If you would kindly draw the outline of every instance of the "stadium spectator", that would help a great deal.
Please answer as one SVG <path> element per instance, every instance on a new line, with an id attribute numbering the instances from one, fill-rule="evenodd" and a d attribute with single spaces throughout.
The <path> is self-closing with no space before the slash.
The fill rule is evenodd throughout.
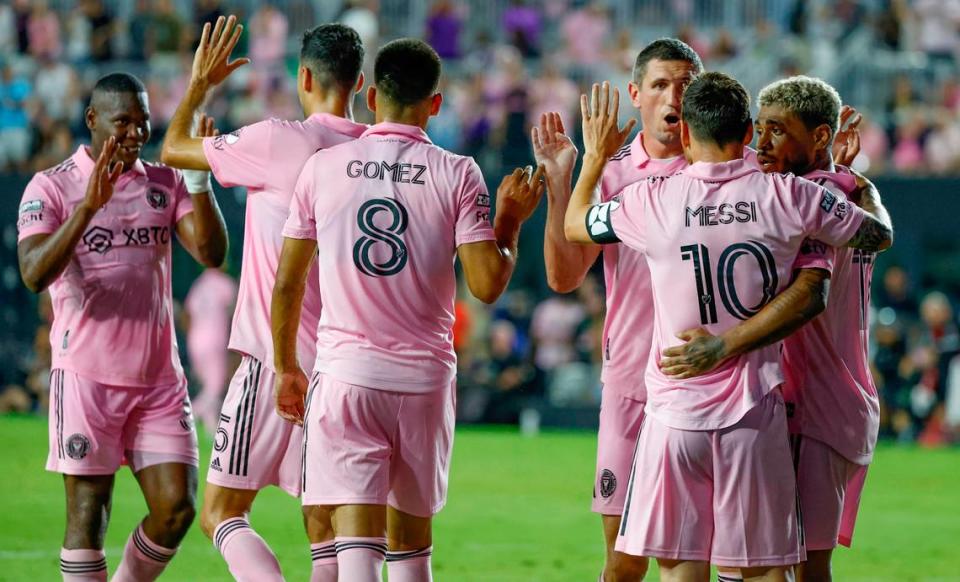
<path id="1" fill-rule="evenodd" d="M 561 24 L 566 56 L 572 67 L 583 69 L 578 77 L 587 77 L 586 69 L 604 62 L 605 56 L 605 46 L 611 34 L 611 26 L 609 14 L 603 2 L 592 0 L 565 16 Z"/>
<path id="2" fill-rule="evenodd" d="M 95 63 L 105 63 L 111 61 L 114 57 L 113 44 L 117 26 L 114 17 L 109 11 L 102 0 L 80 0 L 80 7 L 89 24 L 89 56 Z"/>
<path id="3" fill-rule="evenodd" d="M 29 156 L 31 144 L 30 123 L 27 107 L 33 94 L 33 85 L 27 77 L 15 72 L 12 66 L 7 62 L 0 72 L 0 167 L 12 167 L 23 170 Z"/>
<path id="4" fill-rule="evenodd" d="M 34 4 L 27 23 L 28 33 L 29 52 L 33 57 L 53 59 L 59 57 L 61 53 L 60 34 L 60 24 L 56 13 L 49 9 L 47 0 L 36 0 Z"/>
<path id="5" fill-rule="evenodd" d="M 511 0 L 510 4 L 504 11 L 502 24 L 505 37 L 510 44 L 519 50 L 523 57 L 528 58 L 538 57 L 541 53 L 540 40 L 543 25 L 541 12 L 536 3 L 523 0 Z"/>
<path id="6" fill-rule="evenodd" d="M 432 6 L 428 15 L 426 25 L 426 40 L 437 52 L 440 57 L 445 60 L 458 60 L 461 56 L 460 38 L 463 26 L 463 11 L 451 0 L 437 0 Z"/>

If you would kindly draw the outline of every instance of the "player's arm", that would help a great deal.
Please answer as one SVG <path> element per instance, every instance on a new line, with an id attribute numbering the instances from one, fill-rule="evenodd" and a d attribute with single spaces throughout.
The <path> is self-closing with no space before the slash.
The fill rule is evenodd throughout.
<path id="1" fill-rule="evenodd" d="M 237 25 L 235 15 L 228 18 L 219 17 L 211 34 L 210 23 L 204 24 L 199 45 L 196 51 L 190 80 L 186 93 L 177 108 L 171 120 L 162 145 L 161 158 L 163 163 L 177 168 L 209 171 L 210 167 L 203 150 L 203 137 L 193 137 L 191 132 L 197 112 L 206 99 L 210 90 L 221 82 L 237 68 L 249 62 L 246 58 L 229 61 L 231 52 L 238 42 L 243 29 L 243 25 Z"/>
<path id="2" fill-rule="evenodd" d="M 191 200 L 193 210 L 180 218 L 175 226 L 178 238 L 191 255 L 201 264 L 208 267 L 219 267 L 225 260 L 228 247 L 228 241 L 225 222 L 213 192 L 209 172 L 200 170 L 183 170 L 184 183 Z M 201 115 L 197 133 L 201 138 L 216 135 L 212 118 Z"/>
<path id="3" fill-rule="evenodd" d="M 846 246 L 872 252 L 884 251 L 893 245 L 893 226 L 889 213 L 883 205 L 877 188 L 866 178 L 859 173 L 853 172 L 857 178 L 858 190 L 854 192 L 851 198 L 866 214 L 864 219 L 856 234 L 847 242 Z"/>
<path id="4" fill-rule="evenodd" d="M 469 290 L 478 299 L 489 304 L 497 300 L 506 288 L 515 268 L 520 229 L 522 225 L 534 212 L 543 194 L 543 166 L 538 166 L 531 176 L 532 168 L 518 169 L 504 177 L 497 191 L 494 224 L 495 240 L 462 244 L 456 248 Z"/>
<path id="5" fill-rule="evenodd" d="M 683 379 L 702 375 L 711 371 L 727 360 L 782 340 L 823 312 L 826 307 L 830 273 L 822 268 L 798 269 L 794 280 L 784 291 L 775 297 L 755 315 L 735 326 L 719 336 L 714 336 L 701 327 L 676 334 L 687 343 L 666 349 L 662 352 L 659 366 L 664 374 L 676 379 Z"/>
<path id="6" fill-rule="evenodd" d="M 27 288 L 36 293 L 43 291 L 60 276 L 74 255 L 74 249 L 96 213 L 109 201 L 113 194 L 115 184 L 122 171 L 122 164 L 118 162 L 110 163 L 118 148 L 115 138 L 111 136 L 107 141 L 96 161 L 90 177 L 84 199 L 56 231 L 51 234 L 38 234 L 24 239 L 18 245 L 18 259 L 21 276 Z"/>
<path id="7" fill-rule="evenodd" d="M 276 408 L 279 415 L 289 421 L 302 425 L 305 408 L 305 400 L 307 388 L 307 379 L 299 364 L 297 357 L 297 337 L 300 324 L 302 306 L 309 270 L 317 251 L 317 242 L 312 239 L 298 239 L 285 237 L 281 253 L 271 304 L 271 330 L 274 347 L 274 363 L 277 375 L 275 387 Z"/>
<path id="8" fill-rule="evenodd" d="M 589 106 L 586 95 L 581 95 L 581 109 L 583 121 L 584 155 L 581 171 L 565 214 L 564 233 L 567 241 L 582 244 L 595 242 L 587 228 L 587 217 L 598 201 L 598 189 L 604 168 L 608 159 L 623 145 L 637 120 L 630 119 L 621 131 L 618 124 L 619 92 L 615 87 L 611 99 L 610 92 L 610 83 L 605 81 L 601 86 L 594 84 Z"/>
<path id="9" fill-rule="evenodd" d="M 544 259 L 548 285 L 557 293 L 567 293 L 579 287 L 601 250 L 600 245 L 582 245 L 568 242 L 564 234 L 564 218 L 571 195 L 573 171 L 578 153 L 576 147 L 565 132 L 560 115 L 554 112 L 542 114 L 539 127 L 533 127 L 531 137 L 536 161 L 544 166 L 545 172 L 547 207 L 547 219 L 544 237 Z"/>

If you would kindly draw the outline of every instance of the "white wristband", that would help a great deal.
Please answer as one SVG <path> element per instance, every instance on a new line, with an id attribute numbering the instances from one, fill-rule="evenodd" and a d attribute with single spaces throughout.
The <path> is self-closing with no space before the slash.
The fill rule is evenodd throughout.
<path id="1" fill-rule="evenodd" d="M 209 171 L 205 171 L 184 169 L 182 172 L 187 190 L 189 194 L 196 194 L 212 192 L 211 180 Z"/>

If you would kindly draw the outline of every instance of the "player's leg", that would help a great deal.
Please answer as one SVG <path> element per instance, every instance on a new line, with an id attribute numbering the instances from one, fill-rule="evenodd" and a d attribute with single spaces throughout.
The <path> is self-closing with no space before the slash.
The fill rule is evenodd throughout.
<path id="1" fill-rule="evenodd" d="M 784 580 L 803 556 L 795 479 L 786 424 L 785 406 L 779 390 L 774 390 L 766 396 L 735 425 L 714 432 L 714 489 L 713 502 L 715 527 L 712 544 L 711 561 L 719 566 L 739 569 L 744 580 Z"/>
<path id="2" fill-rule="evenodd" d="M 146 388 L 129 388 L 125 390 L 137 404 L 129 413 L 124 428 L 125 455 L 144 496 L 149 513 L 128 538 L 123 557 L 114 578 L 116 582 L 142 582 L 156 579 L 174 556 L 180 543 L 195 518 L 199 455 L 192 411 L 184 380 L 175 384 Z"/>
<path id="3" fill-rule="evenodd" d="M 55 369 L 51 373 L 50 388 L 49 449 L 46 469 L 63 474 L 66 500 L 66 526 L 60 564 L 63 580 L 73 582 L 106 581 L 107 566 L 103 549 L 104 538 L 110 515 L 114 474 L 120 466 L 123 452 L 122 429 L 130 404 L 125 394 L 67 371 Z"/>
<path id="4" fill-rule="evenodd" d="M 796 567 L 796 578 L 798 582 L 831 582 L 832 578 L 832 570 L 831 565 L 833 549 L 825 550 L 807 550 L 807 560 L 803 562 Z"/>
<path id="5" fill-rule="evenodd" d="M 337 381 L 324 374 L 315 374 L 308 394 L 303 433 L 303 457 L 302 500 L 308 516 L 322 519 L 324 507 L 330 512 L 335 541 L 339 579 L 360 582 L 375 582 L 381 580 L 386 551 L 386 503 L 390 487 L 391 441 L 397 429 L 397 415 L 400 405 L 400 396 L 394 393 L 366 388 Z M 311 541 L 322 541 L 325 537 L 308 519 Z"/>
<path id="6" fill-rule="evenodd" d="M 743 578 L 742 574 L 739 568 L 732 568 L 720 566 L 717 569 L 717 582 L 742 582 Z"/>
<path id="7" fill-rule="evenodd" d="M 315 506 L 303 506 L 303 512 L 304 524 L 310 544 L 312 566 L 310 582 L 338 582 L 338 568 L 336 548 L 335 533 L 333 529 L 331 511 L 329 507 Z"/>
<path id="8" fill-rule="evenodd" d="M 597 462 L 592 506 L 592 510 L 601 515 L 606 547 L 605 563 L 602 574 L 603 582 L 632 582 L 642 580 L 648 568 L 647 558 L 616 552 L 615 548 L 625 501 L 629 475 L 644 414 L 645 402 L 625 397 L 606 387 L 602 393 L 598 435 Z"/>
<path id="9" fill-rule="evenodd" d="M 273 408 L 272 391 L 275 377 L 272 371 L 254 358 L 245 355 L 231 382 L 220 412 L 212 450 L 200 520 L 201 527 L 222 555 L 234 577 L 239 580 L 282 580 L 282 575 L 279 563 L 269 546 L 250 524 L 248 517 L 258 491 L 269 485 L 277 485 L 292 495 L 299 496 L 302 431 L 276 414 Z"/>
<path id="10" fill-rule="evenodd" d="M 388 550 L 386 558 L 389 582 L 427 582 L 432 580 L 431 558 L 432 554 L 432 517 L 422 517 L 403 512 L 396 508 L 387 506 L 387 534 Z"/>
<path id="11" fill-rule="evenodd" d="M 710 564 L 706 561 L 682 560 L 673 560 L 661 558 L 657 558 L 661 582 L 708 582 L 710 574 Z"/>

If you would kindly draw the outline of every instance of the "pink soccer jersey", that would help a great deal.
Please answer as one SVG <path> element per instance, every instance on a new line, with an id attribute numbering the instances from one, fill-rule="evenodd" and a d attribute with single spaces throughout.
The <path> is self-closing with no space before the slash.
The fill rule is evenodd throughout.
<path id="1" fill-rule="evenodd" d="M 316 370 L 342 382 L 376 389 L 420 393 L 446 389 L 454 377 L 456 360 L 452 342 L 455 290 L 454 258 L 459 245 L 495 239 L 489 217 L 490 198 L 477 165 L 471 158 L 455 155 L 434 145 L 419 127 L 385 122 L 372 127 L 357 140 L 315 154 L 306 164 L 298 182 L 284 237 L 318 240 L 321 294 L 325 303 L 318 328 Z"/>
<path id="2" fill-rule="evenodd" d="M 174 329 L 171 288 L 171 245 L 177 221 L 194 209 L 179 170 L 139 161 L 119 178 L 112 199 L 93 217 L 64 272 L 49 286 L 55 315 L 50 335 L 54 369 L 68 370 L 97 383 L 130 387 L 149 387 L 174 384 L 183 378 Z M 83 200 L 95 163 L 85 146 L 80 146 L 75 154 L 57 166 L 36 174 L 23 193 L 18 220 L 18 242 L 35 235 L 54 233 Z"/>
<path id="3" fill-rule="evenodd" d="M 228 342 L 230 323 L 228 314 L 236 299 L 237 285 L 231 277 L 216 269 L 206 269 L 195 281 L 185 299 L 184 306 L 190 318 L 190 326 L 187 336 L 187 343 L 216 348 L 224 349 Z M 202 362 L 190 362 L 195 366 L 202 365 Z"/>
<path id="4" fill-rule="evenodd" d="M 783 344 L 784 396 L 787 403 L 790 431 L 823 441 L 853 463 L 867 464 L 871 461 L 879 429 L 879 403 L 877 391 L 868 364 L 868 313 L 874 254 L 850 248 L 836 248 L 827 306 L 824 313 L 786 339 Z M 856 179 L 848 173 L 815 172 L 804 176 L 832 190 L 847 193 L 856 189 Z"/>
<path id="5" fill-rule="evenodd" d="M 229 346 L 231 350 L 250 355 L 273 369 L 273 352 L 270 319 L 271 300 L 283 240 L 282 229 L 288 215 L 294 187 L 304 163 L 315 152 L 359 137 L 368 126 L 328 114 L 314 114 L 303 122 L 272 119 L 247 126 L 235 132 L 205 139 L 203 144 L 205 155 L 216 178 L 224 187 L 243 186 L 248 189 L 244 232 L 243 263 Z M 298 336 L 298 357 L 301 364 L 309 366 L 315 359 L 316 332 L 321 310 L 318 270 L 313 265 L 304 296 L 302 315 Z"/>
<path id="6" fill-rule="evenodd" d="M 603 332 L 603 362 L 601 378 L 605 389 L 636 400 L 644 401 L 646 397 L 644 371 L 650 351 L 653 326 L 653 311 L 649 269 L 641 253 L 624 245 L 606 245 L 602 251 L 603 258 L 607 309 Z M 660 160 L 650 158 L 644 147 L 642 131 L 631 143 L 624 146 L 608 161 L 601 179 L 601 200 L 606 203 L 628 185 L 651 176 L 670 175 L 686 167 L 687 163 L 683 156 Z"/>
<path id="7" fill-rule="evenodd" d="M 698 378 L 673 381 L 660 372 L 658 364 L 662 349 L 683 343 L 675 334 L 700 326 L 717 335 L 755 314 L 786 286 L 800 245 L 808 235 L 833 245 L 845 244 L 856 232 L 865 215 L 860 209 L 821 187 L 790 175 L 766 175 L 745 159 L 715 164 L 697 163 L 672 176 L 650 178 L 627 187 L 617 200 L 591 209 L 591 233 L 597 241 L 617 240 L 646 254 L 651 273 L 655 316 L 652 351 L 646 370 L 647 412 L 665 425 L 684 430 L 713 430 L 733 425 L 766 394 L 782 382 L 778 346 L 769 346 L 743 355 Z"/>

